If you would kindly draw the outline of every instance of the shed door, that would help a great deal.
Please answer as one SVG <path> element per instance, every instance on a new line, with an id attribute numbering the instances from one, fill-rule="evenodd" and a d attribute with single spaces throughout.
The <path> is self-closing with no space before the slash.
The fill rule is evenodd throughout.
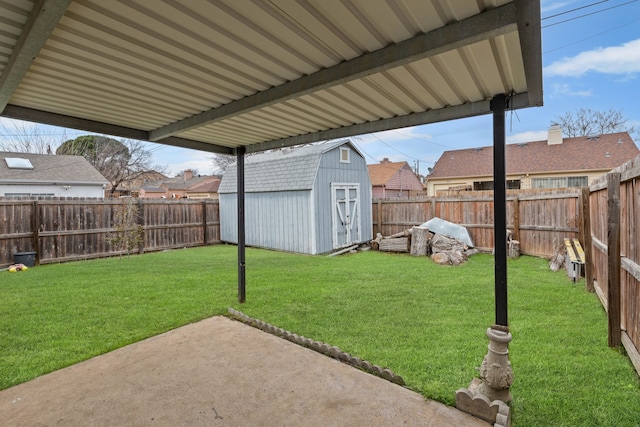
<path id="1" fill-rule="evenodd" d="M 355 242 L 359 243 L 361 240 L 360 225 L 359 184 L 335 183 L 331 183 L 333 213 L 332 217 L 333 247 L 335 249 L 347 246 Z"/>

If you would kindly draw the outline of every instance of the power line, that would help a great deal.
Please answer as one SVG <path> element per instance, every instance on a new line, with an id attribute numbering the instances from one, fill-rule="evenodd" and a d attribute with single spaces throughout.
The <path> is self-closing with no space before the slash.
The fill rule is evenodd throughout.
<path id="1" fill-rule="evenodd" d="M 542 21 L 567 14 L 573 12 L 591 7 L 596 5 L 599 4 L 607 2 L 609 0 L 603 0 L 583 6 L 569 10 L 545 17 L 541 19 Z"/>
<path id="2" fill-rule="evenodd" d="M 551 53 L 580 43 L 597 37 L 617 30 L 624 27 L 632 24 L 636 22 L 640 21 L 640 18 L 639 18 L 617 26 L 613 28 L 593 35 L 576 41 L 556 48 L 543 52 L 545 54 Z"/>
<path id="3" fill-rule="evenodd" d="M 542 29 L 561 24 L 575 20 L 585 17 L 600 13 L 606 11 L 620 7 L 633 3 L 637 2 L 639 0 L 631 0 L 624 3 L 606 8 L 593 12 L 585 14 L 575 17 L 543 26 L 541 27 Z"/>
<path id="4" fill-rule="evenodd" d="M 375 134 L 369 134 L 385 145 L 400 154 L 412 160 L 414 160 L 427 163 L 435 163 L 435 162 L 427 160 L 417 158 L 411 155 L 402 152 L 386 142 L 379 137 Z"/>

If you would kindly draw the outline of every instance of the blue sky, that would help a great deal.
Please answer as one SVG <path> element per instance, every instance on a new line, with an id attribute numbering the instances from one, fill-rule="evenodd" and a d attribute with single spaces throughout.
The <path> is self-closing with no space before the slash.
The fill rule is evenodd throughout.
<path id="1" fill-rule="evenodd" d="M 513 113 L 507 113 L 506 127 L 508 143 L 533 141 L 546 139 L 549 126 L 555 117 L 584 108 L 596 110 L 620 109 L 630 125 L 640 128 L 640 1 L 618 0 L 601 1 L 597 0 L 541 0 L 544 106 L 519 110 Z M 412 168 L 416 161 L 420 161 L 420 172 L 424 174 L 441 155 L 443 151 L 492 145 L 492 116 L 484 116 L 360 136 L 355 141 L 365 153 L 369 164 L 387 157 L 394 161 L 408 161 Z M 582 9 L 552 18 L 544 18 L 578 8 Z"/>
<path id="2" fill-rule="evenodd" d="M 557 116 L 583 108 L 603 111 L 611 109 L 621 110 L 630 124 L 640 128 L 640 0 L 541 0 L 544 106 L 524 109 L 507 114 L 507 143 L 525 142 L 545 139 L 549 125 Z M 394 161 L 407 161 L 412 167 L 419 161 L 420 172 L 424 174 L 446 150 L 487 146 L 492 144 L 492 117 L 488 115 L 478 117 L 363 135 L 352 138 L 364 154 L 368 163 L 376 163 L 386 157 Z M 171 175 L 188 168 L 196 169 L 201 174 L 214 173 L 210 154 L 156 144 L 148 144 L 155 163 L 166 167 L 167 173 Z M 51 134 L 65 133 L 65 140 L 87 133 L 68 129 Z"/>

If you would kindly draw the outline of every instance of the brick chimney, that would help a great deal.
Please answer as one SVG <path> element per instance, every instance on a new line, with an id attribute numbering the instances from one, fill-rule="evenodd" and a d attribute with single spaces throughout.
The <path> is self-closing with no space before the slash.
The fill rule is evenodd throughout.
<path id="1" fill-rule="evenodd" d="M 183 174 L 184 180 L 185 181 L 187 181 L 193 178 L 193 171 L 190 169 L 188 169 L 184 171 L 184 176 Z"/>
<path id="2" fill-rule="evenodd" d="M 562 129 L 559 125 L 554 123 L 549 129 L 548 134 L 548 139 L 547 141 L 548 145 L 559 145 L 563 143 L 562 133 Z"/>
<path id="3" fill-rule="evenodd" d="M 390 163 L 390 162 L 389 158 L 383 158 L 383 160 L 379 163 L 383 164 L 386 163 Z"/>

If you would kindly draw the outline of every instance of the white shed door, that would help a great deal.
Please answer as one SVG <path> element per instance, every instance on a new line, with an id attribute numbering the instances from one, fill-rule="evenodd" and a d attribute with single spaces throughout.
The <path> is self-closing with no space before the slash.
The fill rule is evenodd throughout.
<path id="1" fill-rule="evenodd" d="M 347 246 L 355 242 L 360 242 L 361 238 L 360 227 L 359 184 L 337 183 L 331 183 L 333 213 L 332 217 L 333 247 L 335 249 Z"/>

